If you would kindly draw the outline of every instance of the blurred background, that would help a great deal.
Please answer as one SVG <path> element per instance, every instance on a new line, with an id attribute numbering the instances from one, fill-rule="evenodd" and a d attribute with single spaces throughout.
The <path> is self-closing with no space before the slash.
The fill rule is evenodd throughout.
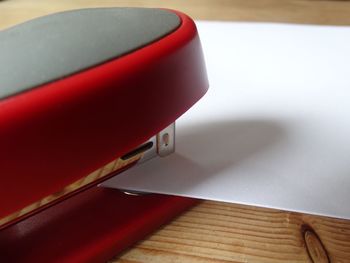
<path id="1" fill-rule="evenodd" d="M 6 0 L 0 1 L 0 28 L 4 28 L 23 21 L 39 16 L 63 10 L 92 7 L 123 6 L 131 6 L 154 7 L 177 9 L 186 13 L 195 19 L 200 20 L 251 21 L 280 22 L 310 24 L 330 24 L 341 25 L 350 24 L 350 1 L 321 0 L 185 0 L 163 1 L 158 0 L 136 1 L 100 0 Z"/>

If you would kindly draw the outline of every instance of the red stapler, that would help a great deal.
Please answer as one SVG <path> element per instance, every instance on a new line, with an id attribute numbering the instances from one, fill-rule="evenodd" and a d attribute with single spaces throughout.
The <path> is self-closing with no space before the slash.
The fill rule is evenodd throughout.
<path id="1" fill-rule="evenodd" d="M 200 42 L 194 22 L 187 16 L 177 11 L 157 9 L 131 8 L 98 8 L 62 12 L 31 20 L 0 32 L 0 231 L 0 262 L 102 262 L 106 261 L 195 203 L 193 199 L 153 194 L 147 195 L 131 195 L 115 190 L 98 187 L 99 183 L 143 161 L 158 156 L 163 157 L 174 151 L 174 122 L 205 94 L 208 84 Z"/>

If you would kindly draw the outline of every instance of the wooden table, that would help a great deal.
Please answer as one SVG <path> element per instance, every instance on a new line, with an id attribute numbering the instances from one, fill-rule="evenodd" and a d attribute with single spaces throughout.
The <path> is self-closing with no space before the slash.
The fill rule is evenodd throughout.
<path id="1" fill-rule="evenodd" d="M 112 262 L 248 262 L 350 262 L 350 221 L 248 206 L 222 203 L 218 202 L 205 201 L 182 215 L 147 238 L 125 253 L 115 258 Z M 61 1 L 25 0 L 7 0 L 0 2 L 0 29 L 42 15 L 63 10 L 86 7 L 109 6 L 132 6 L 165 7 L 181 10 L 196 19 L 281 22 L 321 24 L 350 25 L 350 1 L 284 0 L 217 0 L 161 1 L 151 0 L 147 1 L 79 0 L 73 1 L 65 0 Z"/>

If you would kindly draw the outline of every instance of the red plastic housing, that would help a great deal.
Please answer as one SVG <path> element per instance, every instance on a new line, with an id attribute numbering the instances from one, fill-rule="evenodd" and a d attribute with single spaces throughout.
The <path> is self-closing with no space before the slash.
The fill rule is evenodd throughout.
<path id="1" fill-rule="evenodd" d="M 12 213 L 42 198 L 58 191 L 125 153 L 143 142 L 170 124 L 191 107 L 205 92 L 208 86 L 199 39 L 193 21 L 186 16 L 179 13 L 182 23 L 178 29 L 161 39 L 125 56 L 65 78 L 0 101 L 0 146 L 0 199 L 7 201 L 0 204 L 0 218 Z"/>
<path id="2" fill-rule="evenodd" d="M 122 57 L 65 78 L 0 101 L 0 200 L 0 219 L 44 197 L 56 192 L 137 146 L 173 122 L 185 112 L 206 93 L 208 85 L 200 42 L 194 22 L 184 14 L 174 11 L 181 19 L 181 24 L 178 29 L 161 39 Z M 141 197 L 130 197 L 113 190 L 93 187 L 35 214 L 21 222 L 11 225 L 0 231 L 0 262 L 7 262 L 103 262 L 142 237 L 194 203 L 191 199 L 153 195 Z"/>
<path id="3" fill-rule="evenodd" d="M 65 263 L 94 262 L 105 262 L 127 248 L 179 214 L 197 203 L 197 199 L 152 194 L 144 196 L 131 196 L 112 189 L 94 187 L 68 199 L 8 228 L 4 229 L 0 235 L 0 262 L 24 262 L 28 263 L 49 262 Z"/>

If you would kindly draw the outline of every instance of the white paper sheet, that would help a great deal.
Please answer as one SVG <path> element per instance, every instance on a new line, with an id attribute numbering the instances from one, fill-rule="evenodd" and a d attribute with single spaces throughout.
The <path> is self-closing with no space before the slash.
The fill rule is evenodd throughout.
<path id="1" fill-rule="evenodd" d="M 350 219 L 350 36 L 350 27 L 310 26 L 275 24 L 198 22 L 198 26 L 206 59 L 211 88 L 204 98 L 177 121 L 177 149 L 174 155 L 164 158 L 158 158 L 141 165 L 111 179 L 103 186 L 133 190 L 177 195 L 283 209 Z"/>

